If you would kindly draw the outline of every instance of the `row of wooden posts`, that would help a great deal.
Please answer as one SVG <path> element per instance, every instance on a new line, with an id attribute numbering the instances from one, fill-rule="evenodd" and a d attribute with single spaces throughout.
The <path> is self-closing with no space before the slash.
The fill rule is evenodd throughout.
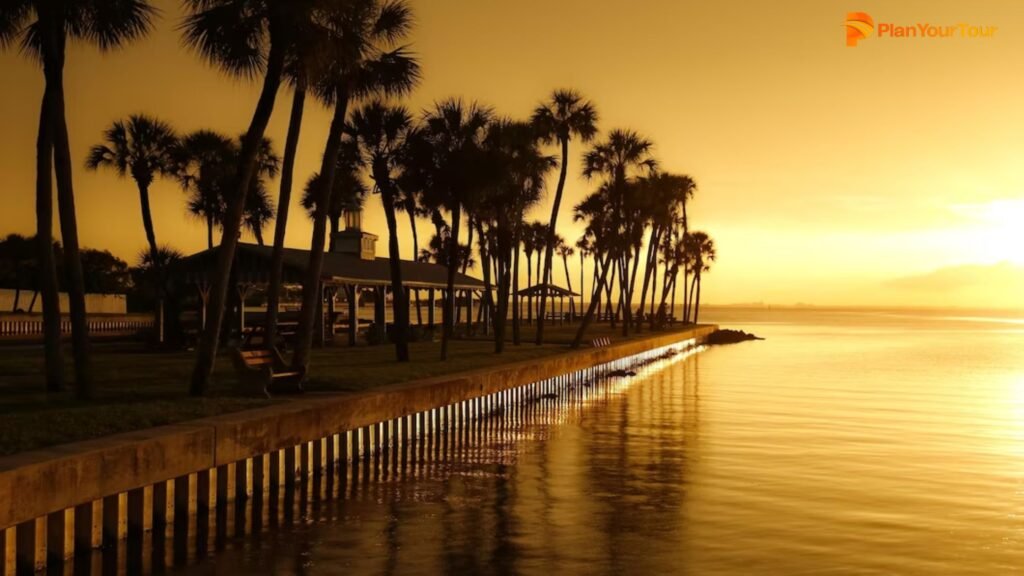
<path id="1" fill-rule="evenodd" d="M 622 383 L 623 374 L 675 354 L 678 346 L 668 346 L 569 374 L 338 433 L 265 454 L 88 502 L 0 531 L 0 575 L 31 574 L 38 570 L 76 574 L 109 573 L 149 574 L 166 566 L 190 563 L 245 536 L 294 521 L 311 503 L 351 495 L 372 482 L 406 479 L 438 471 L 437 465 L 468 457 L 485 448 L 499 434 L 512 434 L 516 439 L 529 438 L 539 424 L 557 422 L 566 408 L 583 409 L 589 402 L 613 392 Z"/>

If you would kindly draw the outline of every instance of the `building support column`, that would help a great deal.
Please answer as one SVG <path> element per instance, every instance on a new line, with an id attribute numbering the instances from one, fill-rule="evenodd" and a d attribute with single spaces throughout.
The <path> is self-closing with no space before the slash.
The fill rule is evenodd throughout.
<path id="1" fill-rule="evenodd" d="M 348 316 L 349 318 L 348 333 L 349 346 L 355 347 L 357 342 L 358 326 L 359 322 L 358 313 L 359 286 L 355 284 L 348 286 Z"/>

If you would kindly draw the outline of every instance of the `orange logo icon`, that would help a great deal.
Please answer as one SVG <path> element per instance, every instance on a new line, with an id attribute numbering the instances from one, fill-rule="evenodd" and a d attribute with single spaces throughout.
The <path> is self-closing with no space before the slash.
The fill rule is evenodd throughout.
<path id="1" fill-rule="evenodd" d="M 849 47 L 855 47 L 858 41 L 866 38 L 872 34 L 874 30 L 874 23 L 872 18 L 869 14 L 862 12 L 848 12 L 845 25 L 846 31 L 846 45 Z"/>

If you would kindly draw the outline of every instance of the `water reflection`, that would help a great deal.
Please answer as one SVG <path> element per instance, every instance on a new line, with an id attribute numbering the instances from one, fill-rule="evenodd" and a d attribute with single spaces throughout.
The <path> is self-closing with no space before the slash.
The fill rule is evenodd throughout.
<path id="1" fill-rule="evenodd" d="M 260 538 L 225 539 L 216 551 L 183 571 L 204 574 L 577 574 L 671 573 L 718 574 L 859 574 L 1010 573 L 1024 565 L 1024 415 L 1024 331 L 1008 331 L 996 322 L 989 329 L 957 320 L 945 325 L 931 317 L 914 324 L 845 313 L 840 319 L 820 315 L 796 321 L 773 317 L 737 326 L 769 337 L 767 341 L 715 349 L 649 366 L 634 377 L 582 383 L 551 398 L 505 407 L 490 418 L 454 427 L 362 462 L 358 471 L 335 480 L 336 501 L 309 499 L 276 529 L 273 511 Z M 458 422 L 458 412 L 437 417 Z"/>

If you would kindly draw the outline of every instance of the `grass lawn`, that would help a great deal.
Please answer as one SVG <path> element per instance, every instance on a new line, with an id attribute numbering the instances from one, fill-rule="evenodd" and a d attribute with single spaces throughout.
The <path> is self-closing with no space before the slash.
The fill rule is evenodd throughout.
<path id="1" fill-rule="evenodd" d="M 246 397 L 234 392 L 235 376 L 229 357 L 222 354 L 216 365 L 212 390 L 206 398 L 193 398 L 188 395 L 188 384 L 194 360 L 194 352 L 154 352 L 139 344 L 95 343 L 93 358 L 97 397 L 90 403 L 78 402 L 71 391 L 54 394 L 45 393 L 42 346 L 0 347 L 0 456 L 54 445 L 258 407 L 288 400 Z M 410 363 L 394 363 L 394 346 L 329 347 L 313 351 L 308 391 L 352 392 L 405 381 L 487 367 L 495 364 L 527 360 L 565 352 L 575 333 L 575 326 L 545 326 L 547 343 L 539 347 L 531 343 L 535 328 L 524 325 L 522 346 L 507 345 L 503 356 L 493 354 L 493 341 L 482 335 L 452 342 L 449 362 L 439 361 L 439 342 L 412 343 Z M 587 339 L 608 335 L 614 343 L 623 339 L 606 324 L 594 324 L 588 332 Z M 70 348 L 65 353 L 69 378 L 72 374 Z"/>

